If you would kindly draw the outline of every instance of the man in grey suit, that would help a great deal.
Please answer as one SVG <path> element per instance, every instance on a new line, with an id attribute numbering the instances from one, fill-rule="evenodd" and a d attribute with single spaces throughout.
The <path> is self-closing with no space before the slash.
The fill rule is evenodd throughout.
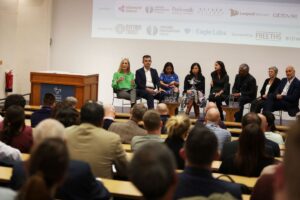
<path id="1" fill-rule="evenodd" d="M 112 132 L 117 133 L 121 138 L 122 143 L 129 144 L 130 144 L 133 137 L 136 136 L 142 136 L 147 134 L 146 130 L 138 126 L 138 122 L 142 121 L 144 115 L 147 110 L 147 108 L 144 104 L 140 103 L 139 104 L 135 104 L 131 110 L 131 114 L 130 119 L 126 122 L 118 122 L 112 123 L 108 130 Z"/>

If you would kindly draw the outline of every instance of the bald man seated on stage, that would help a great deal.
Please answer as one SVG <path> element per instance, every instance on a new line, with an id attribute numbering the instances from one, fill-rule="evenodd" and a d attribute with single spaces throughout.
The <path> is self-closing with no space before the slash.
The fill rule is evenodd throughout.
<path id="1" fill-rule="evenodd" d="M 299 109 L 300 87 L 300 83 L 299 79 L 295 77 L 295 70 L 293 66 L 288 66 L 286 69 L 286 78 L 283 78 L 280 83 L 274 95 L 269 96 L 267 100 L 264 105 L 264 111 L 268 111 L 271 112 L 279 110 L 282 110 L 287 111 L 290 116 L 295 116 L 298 111 L 299 113 Z"/>
<path id="2" fill-rule="evenodd" d="M 228 130 L 220 128 L 219 123 L 221 119 L 219 110 L 216 108 L 212 108 L 207 111 L 205 118 L 206 123 L 206 127 L 210 129 L 216 136 L 218 140 L 218 150 L 221 151 L 223 147 L 223 144 L 227 142 L 231 142 L 231 134 Z"/>

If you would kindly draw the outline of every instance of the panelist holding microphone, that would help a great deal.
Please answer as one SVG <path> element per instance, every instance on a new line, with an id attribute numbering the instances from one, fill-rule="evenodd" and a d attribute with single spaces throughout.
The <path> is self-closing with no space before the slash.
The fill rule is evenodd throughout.
<path id="1" fill-rule="evenodd" d="M 138 96 L 147 100 L 147 105 L 149 110 L 150 109 L 154 108 L 154 99 L 158 99 L 160 102 L 164 97 L 164 93 L 161 92 L 160 85 L 160 80 L 156 69 L 151 68 L 151 62 L 152 64 L 151 56 L 149 55 L 144 55 L 143 58 L 143 64 L 144 66 L 136 71 L 136 79 L 135 79 L 137 94 Z"/>

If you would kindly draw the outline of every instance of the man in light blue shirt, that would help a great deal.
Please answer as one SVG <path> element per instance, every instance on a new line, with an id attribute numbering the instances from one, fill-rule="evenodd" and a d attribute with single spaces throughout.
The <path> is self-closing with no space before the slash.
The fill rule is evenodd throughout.
<path id="1" fill-rule="evenodd" d="M 228 130 L 220 128 L 218 124 L 219 124 L 220 118 L 220 114 L 217 108 L 212 108 L 208 110 L 205 117 L 206 123 L 206 127 L 210 129 L 216 136 L 218 140 L 218 147 L 219 151 L 223 151 L 222 150 L 224 143 L 232 141 L 231 140 L 231 134 Z"/>

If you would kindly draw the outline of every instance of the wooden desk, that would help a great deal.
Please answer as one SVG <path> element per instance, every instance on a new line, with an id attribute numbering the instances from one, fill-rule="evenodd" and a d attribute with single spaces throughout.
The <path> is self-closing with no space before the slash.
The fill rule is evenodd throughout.
<path id="1" fill-rule="evenodd" d="M 167 106 L 169 111 L 169 115 L 171 116 L 175 116 L 175 112 L 178 107 L 179 107 L 180 103 L 178 102 L 170 103 L 172 102 L 164 102 Z"/>
<path id="2" fill-rule="evenodd" d="M 27 126 L 31 126 L 31 120 L 29 119 L 25 119 L 25 125 Z"/>
<path id="3" fill-rule="evenodd" d="M 127 181 L 113 180 L 112 179 L 96 178 L 101 181 L 108 190 L 114 197 L 118 197 L 134 199 L 140 199 L 142 198 L 142 194 L 141 193 L 131 182 Z"/>
<path id="4" fill-rule="evenodd" d="M 234 183 L 239 183 L 243 184 L 252 189 L 255 185 L 256 182 L 258 178 L 256 177 L 249 177 L 233 175 L 228 175 L 236 182 Z M 213 177 L 217 178 L 218 177 L 223 174 L 217 173 L 213 173 Z M 222 177 L 221 180 L 227 181 L 231 181 L 227 178 L 225 176 L 224 179 Z"/>
<path id="5" fill-rule="evenodd" d="M 12 168 L 10 167 L 6 167 L 0 166 L 0 182 L 5 183 L 9 182 L 11 178 L 12 174 Z"/>
<path id="6" fill-rule="evenodd" d="M 250 200 L 251 196 L 249 195 L 242 195 L 242 200 Z"/>
<path id="7" fill-rule="evenodd" d="M 30 158 L 30 154 L 22 153 L 21 154 L 21 160 L 24 161 L 28 160 Z"/>
<path id="8" fill-rule="evenodd" d="M 132 152 L 131 148 L 131 144 L 122 144 L 123 148 L 125 151 L 126 152 Z"/>
<path id="9" fill-rule="evenodd" d="M 242 130 L 239 128 L 227 128 L 228 131 L 232 134 L 239 134 L 237 135 L 241 134 Z"/>
<path id="10" fill-rule="evenodd" d="M 226 106 L 222 106 L 222 108 L 226 113 L 226 121 L 234 122 L 235 121 L 234 114 L 239 111 L 239 107 Z"/>

